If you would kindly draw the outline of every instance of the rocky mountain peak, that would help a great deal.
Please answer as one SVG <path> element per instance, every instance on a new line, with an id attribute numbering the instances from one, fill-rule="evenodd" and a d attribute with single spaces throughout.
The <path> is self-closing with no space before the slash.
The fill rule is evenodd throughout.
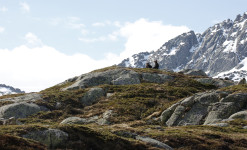
<path id="1" fill-rule="evenodd" d="M 154 60 L 158 60 L 161 69 L 166 69 L 175 71 L 179 71 L 183 69 L 197 69 L 205 71 L 209 76 L 216 76 L 224 72 L 240 70 L 247 69 L 247 65 L 245 65 L 245 59 L 247 56 L 247 22 L 246 24 L 247 16 L 247 12 L 242 15 L 238 15 L 234 21 L 228 19 L 214 25 L 210 27 L 201 34 L 199 33 L 195 34 L 193 30 L 187 33 L 184 33 L 174 38 L 163 44 L 160 48 L 155 51 L 136 54 L 122 61 L 118 66 L 133 67 L 141 68 L 145 67 L 145 63 L 148 62 L 152 64 Z"/>
<path id="2" fill-rule="evenodd" d="M 20 89 L 12 87 L 13 86 L 9 86 L 4 84 L 0 84 L 0 96 L 4 95 L 13 94 L 21 93 L 25 93 L 25 92 L 20 90 Z"/>

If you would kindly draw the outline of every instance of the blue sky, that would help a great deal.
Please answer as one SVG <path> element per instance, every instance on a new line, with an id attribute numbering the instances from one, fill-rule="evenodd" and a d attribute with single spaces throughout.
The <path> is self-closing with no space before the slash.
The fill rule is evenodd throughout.
<path id="1" fill-rule="evenodd" d="M 14 86 L 27 91 L 38 91 L 53 85 L 66 79 L 99 68 L 111 65 L 117 63 L 121 60 L 138 52 L 155 50 L 168 40 L 184 32 L 191 30 L 201 33 L 214 24 L 229 18 L 234 20 L 237 14 L 242 14 L 247 10 L 247 1 L 245 0 L 186 0 L 131 0 L 120 1 L 112 0 L 92 0 L 88 1 L 82 0 L 31 0 L 0 0 L 0 62 L 3 67 L 0 71 L 0 83 Z"/>

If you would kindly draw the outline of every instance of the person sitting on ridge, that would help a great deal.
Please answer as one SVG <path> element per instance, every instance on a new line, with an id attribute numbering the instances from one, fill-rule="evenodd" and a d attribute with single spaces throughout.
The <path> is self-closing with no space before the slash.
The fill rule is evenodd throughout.
<path id="1" fill-rule="evenodd" d="M 159 69 L 159 65 L 156 59 L 154 62 L 155 64 L 153 68 L 154 69 Z"/>
<path id="2" fill-rule="evenodd" d="M 146 68 L 152 68 L 152 67 L 147 61 L 145 69 Z"/>

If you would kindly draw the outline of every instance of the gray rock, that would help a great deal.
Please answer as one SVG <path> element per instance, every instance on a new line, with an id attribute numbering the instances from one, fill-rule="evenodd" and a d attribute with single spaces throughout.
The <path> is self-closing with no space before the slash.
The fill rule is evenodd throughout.
<path id="1" fill-rule="evenodd" d="M 4 118 L 6 119 L 11 117 L 20 118 L 25 118 L 31 115 L 39 112 L 42 111 L 42 108 L 37 105 L 33 103 L 28 104 L 30 103 L 20 102 L 22 103 L 16 103 L 7 105 L 0 107 L 0 118 Z"/>
<path id="2" fill-rule="evenodd" d="M 68 139 L 68 134 L 65 132 L 58 129 L 45 129 L 47 130 L 39 131 L 32 131 L 24 135 L 22 135 L 22 137 L 34 140 L 39 142 L 48 146 L 48 148 L 53 149 L 59 147 L 65 146 L 66 142 Z"/>
<path id="3" fill-rule="evenodd" d="M 205 120 L 204 125 L 217 123 L 218 122 L 228 118 L 234 113 L 238 112 L 241 108 L 239 107 L 237 103 L 231 102 L 217 102 L 219 103 L 215 103 L 212 107 L 211 110 Z"/>
<path id="4" fill-rule="evenodd" d="M 138 75 L 136 75 L 138 74 L 134 75 L 126 74 L 128 75 L 124 75 L 116 79 L 111 81 L 112 84 L 115 85 L 127 85 L 136 84 L 140 84 L 140 80 Z"/>
<path id="5" fill-rule="evenodd" d="M 247 111 L 241 111 L 236 113 L 235 113 L 230 116 L 229 119 L 242 119 L 247 120 Z"/>
<path id="6" fill-rule="evenodd" d="M 152 145 L 152 146 L 168 150 L 173 150 L 173 148 L 172 148 L 168 145 L 157 140 L 147 137 L 145 137 L 137 135 L 135 138 L 138 140 L 139 140 Z"/>
<path id="7" fill-rule="evenodd" d="M 97 121 L 97 124 L 102 125 L 107 125 L 111 124 L 110 120 L 109 119 L 116 114 L 113 113 L 113 110 L 108 110 L 104 112 L 102 118 Z"/>
<path id="8" fill-rule="evenodd" d="M 226 127 L 230 126 L 229 125 L 228 123 L 216 123 L 214 124 L 208 124 L 211 126 Z"/>
<path id="9" fill-rule="evenodd" d="M 166 125 L 166 122 L 171 116 L 175 110 L 176 108 L 180 103 L 175 103 L 177 104 L 174 104 L 170 107 L 162 112 L 160 119 L 162 123 L 162 124 Z"/>
<path id="10" fill-rule="evenodd" d="M 174 79 L 173 77 L 165 74 L 161 74 L 149 73 L 142 73 L 142 80 L 146 82 L 157 83 L 161 84 L 167 82 L 168 82 Z"/>
<path id="11" fill-rule="evenodd" d="M 63 120 L 60 124 L 87 124 L 96 122 L 98 120 L 98 116 L 93 116 L 95 117 L 86 118 L 74 117 L 70 117 Z"/>
<path id="12" fill-rule="evenodd" d="M 180 71 L 180 72 L 187 75 L 200 76 L 207 76 L 207 75 L 203 70 L 191 69 L 187 69 Z"/>
<path id="13" fill-rule="evenodd" d="M 136 72 L 132 70 L 128 70 L 125 68 L 117 68 L 119 69 L 106 70 L 108 71 L 100 72 L 95 72 L 86 74 L 82 79 L 75 82 L 75 83 L 68 87 L 63 89 L 64 90 L 69 90 L 78 89 L 82 88 L 95 86 L 103 84 L 122 84 L 120 85 L 127 84 L 136 84 L 140 83 L 139 78 L 139 74 Z"/>
<path id="14" fill-rule="evenodd" d="M 38 100 L 41 100 L 42 98 L 42 94 L 34 93 L 28 93 L 30 94 L 26 94 L 21 96 L 10 98 L 0 99 L 0 102 L 6 101 L 19 102 L 34 102 Z"/>
<path id="15" fill-rule="evenodd" d="M 85 94 L 80 100 L 85 106 L 87 106 L 91 105 L 96 102 L 102 97 L 105 96 L 106 92 L 101 88 L 92 88 L 86 93 Z"/>
<path id="16" fill-rule="evenodd" d="M 199 79 L 194 79 L 197 81 L 204 84 L 210 84 L 214 85 L 219 88 L 221 88 L 234 85 L 235 84 L 234 81 L 230 80 L 225 80 L 210 78 L 197 78 Z"/>
<path id="17" fill-rule="evenodd" d="M 161 119 L 162 123 L 169 126 L 173 126 L 177 125 L 181 126 L 186 125 L 198 125 L 203 123 L 204 119 L 208 113 L 208 108 L 210 105 L 219 101 L 219 93 L 218 93 L 214 91 L 213 92 L 209 92 L 199 93 L 193 96 L 186 98 L 183 100 L 173 105 L 173 109 L 171 107 L 164 111 L 161 115 Z M 175 111 L 172 110 L 175 108 L 176 105 L 176 107 Z M 166 122 L 166 123 L 163 122 L 167 121 Z"/>
<path id="18" fill-rule="evenodd" d="M 177 106 L 175 110 L 169 119 L 167 120 L 166 125 L 168 126 L 172 126 L 177 125 L 178 120 L 180 120 L 182 116 L 185 112 L 186 108 L 184 106 L 178 105 L 180 106 Z"/>
<path id="19" fill-rule="evenodd" d="M 247 126 L 244 126 L 243 129 L 247 129 Z"/>
<path id="20" fill-rule="evenodd" d="M 191 107 L 195 102 L 195 97 L 191 96 L 191 97 L 186 98 L 183 100 L 182 100 L 180 104 L 185 107 Z"/>
<path id="21" fill-rule="evenodd" d="M 247 111 L 238 112 L 246 108 L 247 104 L 247 94 L 245 93 L 230 94 L 229 92 L 219 91 L 210 91 L 208 92 L 198 93 L 193 96 L 186 98 L 175 104 L 171 107 L 162 112 L 160 117 L 161 121 L 164 125 L 171 126 L 199 125 L 204 124 L 204 125 L 215 124 L 220 122 L 234 119 L 234 117 L 239 118 L 246 118 Z"/>

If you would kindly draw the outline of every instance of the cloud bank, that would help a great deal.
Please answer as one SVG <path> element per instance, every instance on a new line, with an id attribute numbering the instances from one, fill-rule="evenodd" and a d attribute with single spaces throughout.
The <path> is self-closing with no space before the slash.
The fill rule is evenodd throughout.
<path id="1" fill-rule="evenodd" d="M 179 26 L 165 25 L 160 21 L 149 21 L 146 19 L 142 18 L 132 23 L 126 23 L 120 30 L 120 35 L 126 38 L 127 40 L 125 44 L 125 50 L 121 53 L 121 57 L 128 57 L 134 54 L 145 51 L 149 51 L 156 50 L 161 47 L 164 43 L 173 38 L 185 32 L 189 32 L 189 28 L 185 26 Z"/>
<path id="2" fill-rule="evenodd" d="M 129 22 L 122 25 L 116 30 L 104 37 L 100 37 L 83 42 L 102 42 L 108 40 L 116 41 L 119 38 L 123 38 L 126 40 L 124 49 L 118 54 L 111 53 L 105 54 L 105 57 L 99 60 L 96 60 L 85 54 L 78 54 L 68 55 L 61 52 L 55 48 L 47 45 L 33 33 L 29 32 L 22 38 L 27 42 L 13 49 L 0 49 L 0 62 L 1 66 L 0 73 L 1 77 L 0 82 L 18 88 L 27 92 L 34 92 L 42 90 L 64 81 L 69 78 L 89 72 L 93 70 L 120 63 L 120 61 L 136 53 L 158 49 L 162 44 L 172 38 L 184 32 L 190 31 L 186 26 L 177 26 L 165 25 L 161 22 L 149 21 L 145 19 L 140 19 L 134 22 Z M 83 28 L 82 24 L 79 26 L 72 26 L 75 27 Z M 72 18 L 74 22 L 78 20 L 77 18 Z M 83 41 L 87 39 L 79 39 Z"/>

